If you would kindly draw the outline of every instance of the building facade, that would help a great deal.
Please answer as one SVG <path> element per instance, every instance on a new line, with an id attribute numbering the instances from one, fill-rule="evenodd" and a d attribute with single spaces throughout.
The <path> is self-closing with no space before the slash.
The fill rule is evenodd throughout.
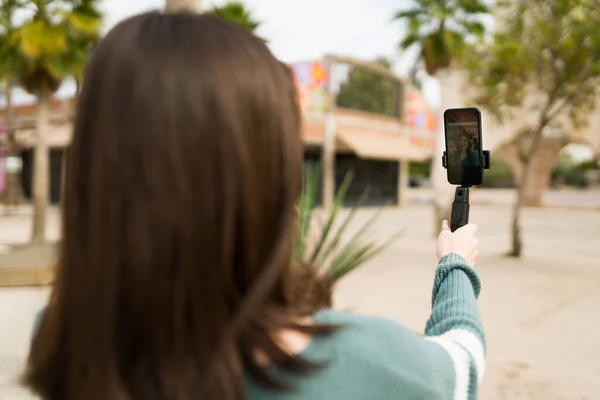
<path id="1" fill-rule="evenodd" d="M 435 144 L 435 133 L 437 125 L 437 113 L 429 108 L 421 93 L 408 85 L 379 63 L 368 63 L 346 57 L 328 56 L 321 60 L 289 64 L 295 76 L 300 105 L 304 116 L 303 138 L 305 145 L 305 159 L 310 169 L 320 166 L 323 177 L 322 198 L 327 207 L 327 196 L 331 200 L 349 171 L 353 171 L 354 177 L 346 200 L 348 204 L 353 204 L 366 188 L 370 189 L 369 204 L 378 205 L 386 203 L 402 206 L 408 184 L 408 170 L 410 162 L 424 162 L 431 158 Z M 330 163 L 324 160 L 328 153 L 332 153 Z M 334 184 L 326 185 L 327 176 Z"/>
<path id="2" fill-rule="evenodd" d="M 291 64 L 294 74 L 303 116 L 303 139 L 305 146 L 305 161 L 308 169 L 322 169 L 326 138 L 332 139 L 333 168 L 322 172 L 324 179 L 329 175 L 335 183 L 328 189 L 334 193 L 350 170 L 355 174 L 346 199 L 347 204 L 354 204 L 367 186 L 370 190 L 370 197 L 367 204 L 379 205 L 384 203 L 402 205 L 405 189 L 408 185 L 408 163 L 425 161 L 432 156 L 435 141 L 436 113 L 429 109 L 421 94 L 387 70 L 377 65 L 347 58 L 330 56 L 322 60 Z M 59 201 L 64 153 L 71 139 L 75 98 L 64 100 L 55 99 L 49 104 L 52 122 L 49 143 L 51 149 L 50 162 L 51 202 Z M 15 106 L 17 138 L 21 150 L 22 168 L 22 182 L 25 195 L 28 199 L 31 195 L 33 160 L 32 149 L 35 143 L 35 104 Z M 0 110 L 0 121 L 4 121 L 4 110 Z M 4 164 L 2 155 L 0 151 L 0 165 Z M 327 198 L 325 187 L 322 198 Z"/>
<path id="3" fill-rule="evenodd" d="M 57 203 L 60 198 L 60 190 L 62 178 L 64 152 L 71 138 L 72 118 L 74 114 L 75 98 L 55 99 L 50 102 L 49 108 L 51 123 L 51 129 L 48 142 L 50 149 L 50 203 Z M 22 104 L 13 107 L 14 111 L 16 133 L 15 137 L 19 148 L 21 161 L 21 183 L 26 200 L 31 199 L 33 176 L 33 147 L 35 143 L 35 121 L 37 108 L 35 104 Z M 1 183 L 6 182 L 5 176 L 7 172 L 5 167 L 7 158 L 6 137 L 6 109 L 0 108 L 0 147 L 0 185 L 0 194 L 6 186 Z"/>

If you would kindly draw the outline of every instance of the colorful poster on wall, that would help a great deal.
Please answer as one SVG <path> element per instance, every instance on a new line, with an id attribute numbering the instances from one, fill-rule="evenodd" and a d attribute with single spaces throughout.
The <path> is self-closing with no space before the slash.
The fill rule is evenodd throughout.
<path id="1" fill-rule="evenodd" d="M 320 62 L 313 62 L 311 68 L 311 72 L 313 84 L 318 87 L 323 88 L 326 86 L 328 75 L 326 67 Z"/>
<path id="2" fill-rule="evenodd" d="M 316 111 L 321 112 L 325 110 L 326 104 L 326 90 L 328 75 L 327 69 L 323 63 L 318 62 L 311 62 L 292 64 L 290 67 L 294 74 L 296 82 L 296 86 L 298 93 L 300 105 L 303 111 Z"/>
<path id="3" fill-rule="evenodd" d="M 312 80 L 311 77 L 311 63 L 301 63 L 297 64 L 290 65 L 294 73 L 298 83 L 305 85 L 310 85 Z"/>
<path id="4" fill-rule="evenodd" d="M 435 132 L 437 125 L 437 120 L 438 118 L 436 112 L 429 106 L 422 93 L 414 89 L 410 89 L 406 91 L 405 101 L 406 123 L 412 128 L 413 128 Z"/>
<path id="5" fill-rule="evenodd" d="M 405 123 L 411 130 L 411 142 L 418 144 L 422 147 L 426 147 L 432 150 L 434 146 L 436 133 L 438 126 L 438 116 L 436 111 L 432 109 L 421 92 L 413 88 L 409 88 L 406 92 L 405 99 Z"/>

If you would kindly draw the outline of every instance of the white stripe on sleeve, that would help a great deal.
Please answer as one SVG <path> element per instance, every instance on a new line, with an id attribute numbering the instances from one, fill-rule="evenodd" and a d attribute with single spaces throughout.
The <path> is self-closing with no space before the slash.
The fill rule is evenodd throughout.
<path id="1" fill-rule="evenodd" d="M 483 344 L 479 338 L 473 333 L 465 329 L 453 329 L 437 337 L 450 340 L 462 346 L 470 355 L 476 367 L 477 377 L 478 383 L 481 383 L 485 370 L 485 357 Z"/>
<path id="2" fill-rule="evenodd" d="M 470 368 L 470 358 L 469 354 L 462 346 L 451 340 L 441 335 L 439 336 L 435 336 L 425 337 L 426 340 L 439 344 L 449 355 L 453 364 L 455 373 L 455 377 L 454 400 L 468 400 L 469 394 Z"/>

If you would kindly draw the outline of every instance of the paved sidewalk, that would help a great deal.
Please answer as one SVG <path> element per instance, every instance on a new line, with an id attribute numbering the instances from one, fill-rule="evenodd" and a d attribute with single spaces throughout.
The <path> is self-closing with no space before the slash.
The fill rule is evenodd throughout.
<path id="1" fill-rule="evenodd" d="M 4 215 L 0 212 L 0 265 L 2 265 L 2 260 L 11 249 L 11 247 L 17 246 L 17 247 L 26 245 L 29 243 L 31 224 L 31 208 L 27 206 L 22 206 L 17 214 L 11 215 Z M 49 242 L 56 242 L 60 236 L 59 212 L 57 207 L 49 207 L 48 211 L 47 220 L 46 237 Z"/>
<path id="2" fill-rule="evenodd" d="M 42 267 L 52 265 L 56 259 L 56 243 L 47 243 L 42 245 L 32 246 L 21 245 L 17 246 L 6 246 L 7 250 L 4 252 L 0 252 L 0 268 L 19 267 L 17 268 L 38 267 Z"/>
<path id="3" fill-rule="evenodd" d="M 525 256 L 522 260 L 507 259 L 503 255 L 509 244 L 510 208 L 505 206 L 481 206 L 473 206 L 471 219 L 479 225 L 480 257 L 477 268 L 482 276 L 483 287 L 480 305 L 487 332 L 488 358 L 486 374 L 480 398 L 484 400 L 567 400 L 600 399 L 600 347 L 597 342 L 600 337 L 600 320 L 594 318 L 600 306 L 600 212 L 557 209 L 529 209 L 524 212 Z M 401 210 L 386 210 L 375 228 L 374 237 L 383 237 L 403 227 L 407 228 L 405 236 L 375 260 L 340 283 L 336 293 L 336 307 L 360 313 L 378 314 L 393 319 L 421 332 L 430 311 L 431 286 L 435 263 L 435 242 L 430 233 L 432 212 L 429 206 L 416 206 Z M 15 385 L 28 349 L 33 316 L 47 301 L 48 289 L 0 289 L 0 319 L 3 323 L 0 332 L 0 400 L 29 400 L 34 399 Z M 371 214 L 372 210 L 364 210 L 357 215 L 365 221 Z"/>
<path id="4" fill-rule="evenodd" d="M 52 260 L 53 247 L 47 245 L 34 248 L 22 249 L 22 253 L 8 255 L 15 245 L 24 245 L 28 242 L 30 226 L 31 210 L 30 206 L 21 206 L 16 214 L 8 216 L 3 216 L 0 208 L 0 268 L 7 267 L 28 265 L 33 266 L 48 265 L 48 259 Z M 600 210 L 600 189 L 581 190 L 573 189 L 564 189 L 557 191 L 548 191 L 545 196 L 545 208 L 558 208 Z M 480 189 L 476 188 L 471 190 L 471 205 L 494 205 L 505 206 L 513 204 L 515 197 L 515 191 L 510 189 Z M 432 191 L 426 188 L 409 188 L 407 195 L 407 201 L 410 206 L 427 204 L 431 201 Z M 56 242 L 60 237 L 59 220 L 59 215 L 57 207 L 50 207 L 48 214 L 47 237 L 50 242 Z"/>
<path id="5" fill-rule="evenodd" d="M 544 208 L 556 208 L 600 210 L 600 189 L 598 188 L 583 190 L 568 188 L 566 189 L 547 191 L 544 197 Z M 512 189 L 496 189 L 472 188 L 470 191 L 470 200 L 471 204 L 503 205 L 513 205 L 516 198 L 516 191 Z M 431 201 L 432 190 L 427 188 L 411 188 L 408 192 L 407 199 L 410 204 L 423 204 Z"/>
<path id="6" fill-rule="evenodd" d="M 46 284 L 52 281 L 53 267 L 56 261 L 56 248 L 55 243 L 60 235 L 58 210 L 54 207 L 49 208 L 46 235 L 50 243 L 34 246 L 28 246 L 31 219 L 31 212 L 29 207 L 21 207 L 18 213 L 11 215 L 0 215 L 0 286 L 25 286 Z"/>

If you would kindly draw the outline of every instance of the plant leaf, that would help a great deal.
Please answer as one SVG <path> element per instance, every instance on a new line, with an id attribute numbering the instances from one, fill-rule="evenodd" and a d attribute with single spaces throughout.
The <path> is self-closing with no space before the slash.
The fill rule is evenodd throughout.
<path id="1" fill-rule="evenodd" d="M 331 263 L 330 269 L 330 273 L 336 276 L 338 279 L 354 269 L 363 262 L 360 260 L 364 258 L 365 254 L 370 254 L 369 251 L 376 245 L 370 242 L 365 244 L 361 244 L 361 241 L 368 230 L 378 218 L 385 207 L 385 206 L 378 209 L 373 215 L 359 230 L 339 252 L 334 258 Z M 395 240 L 396 236 L 391 237 Z"/>
<path id="2" fill-rule="evenodd" d="M 309 263 L 314 263 L 317 258 L 327 239 L 340 210 L 342 206 L 353 177 L 353 172 L 349 171 L 346 175 L 336 195 L 333 206 L 330 212 L 326 222 L 320 239 L 316 246 L 312 255 L 309 259 Z"/>
<path id="3" fill-rule="evenodd" d="M 320 171 L 317 169 L 306 174 L 305 173 L 304 185 L 304 189 L 299 201 L 298 208 L 300 227 L 300 231 L 296 241 L 294 253 L 295 259 L 299 261 L 303 260 L 306 246 L 306 241 L 308 236 L 314 208 L 316 201 L 317 192 L 320 181 Z"/>
<path id="4" fill-rule="evenodd" d="M 370 244 L 359 246 L 346 246 L 339 256 L 332 263 L 329 270 L 330 276 L 335 280 L 339 279 L 355 269 L 360 263 L 357 262 L 363 254 L 369 251 L 374 246 L 371 242 Z"/>
<path id="5" fill-rule="evenodd" d="M 343 235 L 346 231 L 352 221 L 354 216 L 358 210 L 366 201 L 371 190 L 367 187 L 362 193 L 355 205 L 353 206 L 340 227 L 335 233 L 334 236 L 327 247 L 322 253 L 319 257 L 318 262 L 324 263 L 338 245 Z"/>

